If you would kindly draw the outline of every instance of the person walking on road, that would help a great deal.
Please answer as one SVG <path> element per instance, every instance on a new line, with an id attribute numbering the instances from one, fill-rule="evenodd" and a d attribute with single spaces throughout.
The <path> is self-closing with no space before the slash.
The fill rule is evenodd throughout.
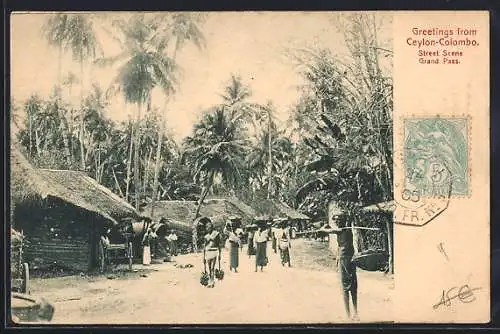
<path id="1" fill-rule="evenodd" d="M 143 246 L 143 265 L 150 265 L 151 263 L 151 244 L 157 236 L 156 235 L 152 230 L 153 229 L 149 228 L 148 229 L 144 235 L 143 238 L 142 242 Z"/>
<path id="2" fill-rule="evenodd" d="M 169 245 L 170 253 L 172 257 L 174 257 L 178 255 L 178 253 L 177 242 L 178 238 L 173 229 L 172 231 L 171 229 L 170 233 L 167 238 Z"/>
<path id="3" fill-rule="evenodd" d="M 272 226 L 271 229 L 272 247 L 273 252 L 276 254 L 277 252 L 277 239 L 279 238 L 278 235 L 278 228 L 274 226 Z"/>
<path id="4" fill-rule="evenodd" d="M 204 265 L 208 265 L 209 273 L 209 282 L 207 287 L 213 288 L 215 284 L 215 266 L 217 262 L 221 255 L 221 240 L 222 238 L 220 233 L 214 229 L 213 225 L 210 219 L 206 217 L 206 229 L 207 233 L 204 237 L 204 241 L 205 245 L 203 249 L 204 261 Z"/>
<path id="5" fill-rule="evenodd" d="M 291 267 L 290 251 L 291 245 L 291 238 L 290 229 L 287 223 L 288 222 L 283 222 L 284 228 L 279 230 L 278 232 L 281 236 L 280 237 L 279 245 L 281 261 L 282 265 L 288 264 L 288 267 Z"/>
<path id="6" fill-rule="evenodd" d="M 255 231 L 254 229 L 256 226 L 252 224 L 253 225 L 248 226 L 247 229 L 247 254 L 249 258 L 253 255 L 257 254 L 256 253 L 254 245 L 254 239 Z"/>
<path id="7" fill-rule="evenodd" d="M 239 271 L 237 271 L 239 264 L 239 251 L 241 247 L 241 241 L 236 231 L 237 229 L 235 225 L 231 225 L 229 232 L 228 241 L 229 241 L 230 261 L 230 271 L 234 270 L 235 273 Z"/>
<path id="8" fill-rule="evenodd" d="M 263 267 L 267 265 L 268 261 L 267 254 L 267 244 L 269 233 L 266 229 L 265 222 L 260 224 L 259 225 L 258 229 L 255 233 L 254 238 L 254 245 L 256 249 L 256 253 L 255 272 L 257 272 L 259 266 L 262 273 Z"/>

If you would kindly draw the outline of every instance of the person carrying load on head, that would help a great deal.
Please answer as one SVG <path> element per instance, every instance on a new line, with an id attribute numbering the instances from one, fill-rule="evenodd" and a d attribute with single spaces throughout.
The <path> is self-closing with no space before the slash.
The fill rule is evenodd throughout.
<path id="1" fill-rule="evenodd" d="M 287 221 L 283 221 L 281 224 L 282 228 L 278 230 L 278 232 L 280 236 L 279 245 L 281 261 L 282 265 L 288 264 L 289 267 L 291 267 L 290 253 L 291 243 L 291 236 L 290 227 Z"/>
<path id="2" fill-rule="evenodd" d="M 257 272 L 259 266 L 262 273 L 263 267 L 268 264 L 267 249 L 267 242 L 269 237 L 269 233 L 267 230 L 267 221 L 259 221 L 257 225 L 258 225 L 258 229 L 255 233 L 253 238 L 255 249 L 256 254 L 255 271 Z"/>
<path id="3" fill-rule="evenodd" d="M 239 250 L 241 246 L 241 240 L 237 233 L 237 229 L 235 225 L 230 226 L 231 230 L 229 231 L 228 238 L 229 243 L 230 259 L 230 271 L 234 270 L 235 274 L 236 273 L 239 265 Z"/>
<path id="4" fill-rule="evenodd" d="M 256 254 L 254 244 L 254 235 L 257 228 L 257 225 L 253 224 L 251 224 L 246 227 L 247 231 L 247 254 L 249 258 L 253 255 L 255 255 Z"/>

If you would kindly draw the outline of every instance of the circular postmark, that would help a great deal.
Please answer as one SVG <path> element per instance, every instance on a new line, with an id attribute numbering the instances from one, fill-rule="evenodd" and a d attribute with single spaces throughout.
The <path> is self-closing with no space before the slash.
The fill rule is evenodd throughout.
<path id="1" fill-rule="evenodd" d="M 394 195 L 394 201 L 387 203 L 385 208 L 380 205 L 379 209 L 393 212 L 394 222 L 396 224 L 411 226 L 423 226 L 431 222 L 448 208 L 452 191 L 452 182 L 453 178 L 450 170 L 444 162 L 434 156 L 429 158 L 423 159 L 411 168 L 404 166 L 405 172 L 404 178 L 402 182 L 395 184 Z"/>

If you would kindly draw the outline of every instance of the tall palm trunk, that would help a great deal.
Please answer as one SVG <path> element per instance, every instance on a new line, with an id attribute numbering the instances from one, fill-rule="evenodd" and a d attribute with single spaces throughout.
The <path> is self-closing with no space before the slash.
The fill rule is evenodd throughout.
<path id="1" fill-rule="evenodd" d="M 68 165 L 68 167 L 71 166 L 71 154 L 68 137 L 68 133 L 69 129 L 65 122 L 66 116 L 61 106 L 62 102 L 61 96 L 62 90 L 62 46 L 59 46 L 58 55 L 58 81 L 56 101 L 58 114 L 60 114 L 62 119 L 60 126 L 60 129 L 64 147 L 64 154 L 66 162 Z"/>
<path id="2" fill-rule="evenodd" d="M 124 194 L 123 193 L 120 184 L 118 180 L 115 172 L 114 167 L 111 167 L 112 174 L 115 182 L 115 185 L 117 189 L 119 192 L 121 198 L 124 198 Z"/>
<path id="3" fill-rule="evenodd" d="M 215 174 L 214 171 L 210 171 L 207 177 L 207 182 L 205 187 L 203 190 L 198 203 L 194 218 L 193 231 L 193 237 L 192 235 L 193 243 L 193 248 L 194 252 L 198 252 L 198 243 L 197 228 L 195 223 L 198 218 L 200 214 L 201 207 L 204 201 L 208 194 L 211 187 L 212 187 Z"/>
<path id="4" fill-rule="evenodd" d="M 80 75 L 81 79 L 80 100 L 81 109 L 80 132 L 80 147 L 81 163 L 81 167 L 84 172 L 86 168 L 85 148 L 84 145 L 84 131 L 85 121 L 84 98 L 84 77 L 83 79 L 84 71 L 83 56 L 81 53 L 80 64 Z"/>
<path id="5" fill-rule="evenodd" d="M 32 136 L 32 117 L 31 112 L 28 113 L 29 129 L 29 153 L 30 159 L 32 156 L 32 147 L 33 143 Z"/>
<path id="6" fill-rule="evenodd" d="M 151 216 L 153 216 L 155 205 L 158 195 L 159 171 L 160 172 L 162 143 L 165 130 L 166 115 L 166 111 L 168 103 L 168 99 L 166 99 L 163 110 L 162 120 L 160 124 L 160 128 L 158 134 L 158 138 L 155 162 L 154 174 L 153 187 L 152 204 L 151 209 Z"/>
<path id="7" fill-rule="evenodd" d="M 38 129 L 35 129 L 35 143 L 37 156 L 39 157 L 41 156 L 40 139 L 38 131 Z"/>
<path id="8" fill-rule="evenodd" d="M 153 154 L 153 150 L 150 148 L 147 155 L 146 165 L 144 169 L 143 185 L 143 189 L 147 189 L 148 184 L 149 182 L 149 178 L 152 154 Z"/>
<path id="9" fill-rule="evenodd" d="M 196 220 L 199 216 L 199 212 L 200 214 L 201 207 L 205 199 L 209 192 L 212 187 L 215 175 L 214 171 L 210 171 L 207 177 L 207 181 L 205 189 L 203 190 L 201 195 L 199 201 L 195 214 L 195 218 Z"/>
<path id="10" fill-rule="evenodd" d="M 269 110 L 268 113 L 268 152 L 269 156 L 268 177 L 268 185 L 267 198 L 269 199 L 271 198 L 272 186 L 272 146 L 271 125 L 271 114 Z"/>
<path id="11" fill-rule="evenodd" d="M 69 168 L 72 164 L 71 154 L 68 136 L 68 127 L 65 120 L 65 115 L 61 112 L 62 110 L 61 108 L 60 110 L 58 105 L 59 112 L 61 113 L 62 118 L 59 129 L 61 132 L 64 148 L 64 155 L 67 164 Z"/>
<path id="12" fill-rule="evenodd" d="M 126 201 L 130 201 L 129 200 L 130 178 L 132 161 L 132 157 L 134 145 L 133 146 L 134 140 L 134 127 L 130 119 L 129 117 L 130 132 L 131 130 L 130 137 L 130 142 L 128 156 L 127 164 L 126 177 L 126 184 L 125 197 Z"/>
<path id="13" fill-rule="evenodd" d="M 134 137 L 134 184 L 135 202 L 135 206 L 136 210 L 139 210 L 140 204 L 140 193 L 141 195 L 140 186 L 140 175 L 139 170 L 140 158 L 139 154 L 140 146 L 140 125 L 141 113 L 143 104 L 141 100 L 137 104 L 137 117 L 135 127 L 136 127 Z"/>
<path id="14" fill-rule="evenodd" d="M 162 121 L 160 125 L 160 129 L 158 135 L 157 152 L 156 150 L 155 164 L 153 186 L 153 191 L 151 211 L 151 216 L 153 216 L 156 201 L 158 196 L 158 192 L 159 176 L 161 161 L 160 163 L 161 157 L 161 153 L 163 137 L 165 132 L 166 112 L 169 101 L 169 96 L 167 96 L 164 104 L 162 117 Z M 179 40 L 177 40 L 172 59 L 174 64 L 175 63 L 177 52 L 179 49 Z"/>

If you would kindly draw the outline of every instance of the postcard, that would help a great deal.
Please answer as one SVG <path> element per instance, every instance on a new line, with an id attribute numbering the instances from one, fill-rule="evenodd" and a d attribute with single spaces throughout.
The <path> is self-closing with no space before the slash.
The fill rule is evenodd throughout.
<path id="1" fill-rule="evenodd" d="M 10 112 L 10 296 L 11 324 L 120 325 L 247 324 L 486 323 L 490 321 L 489 179 L 489 13 L 485 11 L 382 11 L 329 12 L 14 12 L 10 18 L 11 107 Z"/>

